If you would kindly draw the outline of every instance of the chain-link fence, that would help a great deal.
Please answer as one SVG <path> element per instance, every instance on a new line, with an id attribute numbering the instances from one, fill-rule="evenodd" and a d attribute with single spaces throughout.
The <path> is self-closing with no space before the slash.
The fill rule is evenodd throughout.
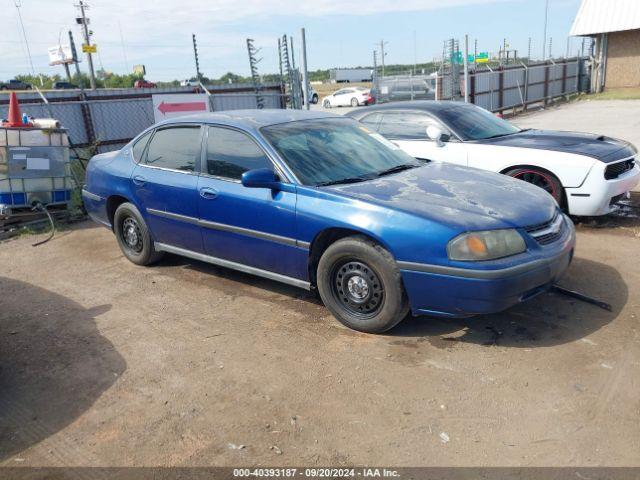
<path id="1" fill-rule="evenodd" d="M 78 148 L 91 147 L 100 153 L 120 148 L 142 131 L 155 123 L 154 116 L 152 94 L 194 93 L 194 88 L 177 88 L 169 89 L 135 89 L 101 90 L 87 92 L 84 100 L 79 93 L 48 92 L 44 93 L 49 103 L 44 103 L 41 97 L 36 93 L 19 94 L 20 105 L 23 112 L 34 118 L 52 117 L 58 119 L 63 127 L 67 129 L 71 143 Z M 210 87 L 209 96 L 210 110 L 215 111 L 246 109 L 256 109 L 259 103 L 252 86 L 235 85 Z M 288 99 L 279 83 L 264 86 L 260 94 L 265 108 L 285 108 Z M 0 100 L 0 118 L 6 118 L 8 114 L 8 96 L 1 95 Z"/>

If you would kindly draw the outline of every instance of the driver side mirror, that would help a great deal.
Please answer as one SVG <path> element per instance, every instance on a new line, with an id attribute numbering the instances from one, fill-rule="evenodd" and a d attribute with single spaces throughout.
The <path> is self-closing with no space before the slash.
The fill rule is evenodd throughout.
<path id="1" fill-rule="evenodd" d="M 258 169 L 254 169 L 247 171 L 242 174 L 241 181 L 242 185 L 249 188 L 266 188 L 274 190 L 280 190 L 281 183 L 277 175 L 272 169 L 266 168 L 262 168 Z"/>
<path id="2" fill-rule="evenodd" d="M 444 146 L 444 141 L 448 140 L 448 134 L 447 136 L 439 126 L 431 125 L 426 128 L 426 134 L 429 139 L 436 142 L 437 146 L 442 147 Z"/>

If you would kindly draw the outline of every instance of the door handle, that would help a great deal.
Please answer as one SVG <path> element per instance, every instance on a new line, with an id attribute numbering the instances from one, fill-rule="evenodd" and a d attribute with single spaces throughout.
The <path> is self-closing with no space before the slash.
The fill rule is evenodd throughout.
<path id="1" fill-rule="evenodd" d="M 218 196 L 218 191 L 212 188 L 206 187 L 204 187 L 200 189 L 200 196 L 205 199 L 214 199 Z"/>
<path id="2" fill-rule="evenodd" d="M 139 175 L 134 175 L 132 181 L 133 179 L 134 184 L 141 186 L 145 184 L 146 183 L 146 179 L 143 177 Z"/>

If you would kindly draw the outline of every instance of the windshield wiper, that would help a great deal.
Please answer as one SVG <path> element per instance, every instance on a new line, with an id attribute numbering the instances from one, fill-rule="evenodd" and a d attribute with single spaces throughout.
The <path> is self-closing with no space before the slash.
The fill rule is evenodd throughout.
<path id="1" fill-rule="evenodd" d="M 421 165 L 413 164 L 401 164 L 379 172 L 377 174 L 378 177 L 387 175 L 405 170 L 411 169 L 419 166 Z"/>
<path id="2" fill-rule="evenodd" d="M 319 183 L 314 186 L 327 186 L 341 184 L 346 184 L 362 182 L 370 179 L 371 178 L 363 177 L 350 177 L 352 178 L 347 178 L 329 181 Z"/>

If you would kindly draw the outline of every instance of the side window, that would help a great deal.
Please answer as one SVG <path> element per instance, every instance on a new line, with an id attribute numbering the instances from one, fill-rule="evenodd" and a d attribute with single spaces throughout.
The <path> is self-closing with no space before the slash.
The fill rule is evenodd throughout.
<path id="1" fill-rule="evenodd" d="M 152 130 L 147 133 L 138 139 L 134 144 L 132 148 L 133 158 L 136 163 L 138 163 L 142 160 L 142 156 L 145 148 L 152 134 L 153 130 Z"/>
<path id="2" fill-rule="evenodd" d="M 239 180 L 245 171 L 260 168 L 273 168 L 272 164 L 261 148 L 246 134 L 232 129 L 215 127 L 209 127 L 207 144 L 206 171 L 209 175 L 237 180 Z"/>
<path id="3" fill-rule="evenodd" d="M 145 163 L 150 166 L 193 172 L 201 151 L 200 127 L 190 127 L 171 127 L 158 130 L 150 141 L 146 157 Z"/>
<path id="4" fill-rule="evenodd" d="M 431 125 L 435 125 L 442 129 L 445 134 L 449 134 L 449 131 L 441 123 L 429 116 L 424 114 L 413 112 L 390 112 L 383 114 L 381 122 L 379 126 L 379 133 L 386 137 L 398 139 L 428 139 L 426 132 L 426 128 Z"/>

